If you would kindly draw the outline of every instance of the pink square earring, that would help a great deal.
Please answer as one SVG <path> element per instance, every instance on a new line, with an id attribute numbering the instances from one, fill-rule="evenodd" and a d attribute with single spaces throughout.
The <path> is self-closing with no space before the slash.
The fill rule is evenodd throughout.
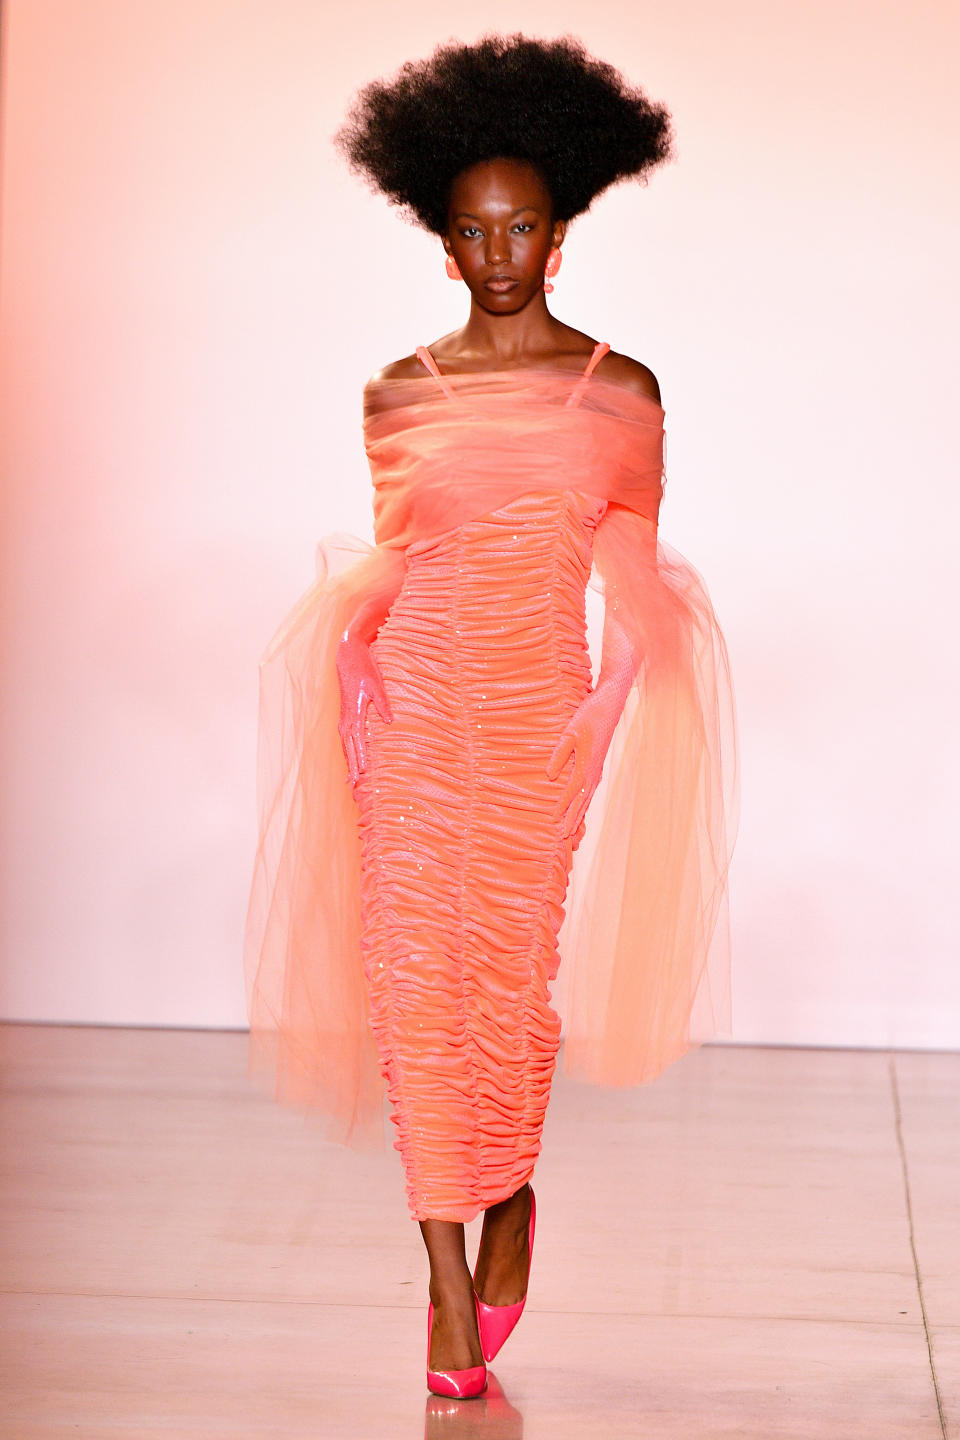
<path id="1" fill-rule="evenodd" d="M 545 266 L 545 277 L 554 277 L 559 271 L 562 261 L 562 253 L 559 247 L 554 246 L 550 251 Z M 545 278 L 543 287 L 545 293 L 549 294 L 554 291 L 554 287 L 549 278 Z"/>

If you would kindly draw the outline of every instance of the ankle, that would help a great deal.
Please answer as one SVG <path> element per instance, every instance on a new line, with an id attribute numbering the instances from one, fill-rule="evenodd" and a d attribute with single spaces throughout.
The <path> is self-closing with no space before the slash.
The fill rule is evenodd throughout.
<path id="1" fill-rule="evenodd" d="M 524 1185 L 517 1192 L 487 1209 L 484 1213 L 484 1221 L 498 1225 L 502 1224 L 525 1223 L 529 1219 L 531 1193 L 529 1185 Z"/>
<path id="2" fill-rule="evenodd" d="M 529 1186 L 525 1186 L 513 1196 L 486 1211 L 484 1217 L 483 1234 L 496 1235 L 498 1241 L 514 1237 L 522 1243 L 525 1239 L 529 1226 L 531 1207 Z"/>
<path id="3" fill-rule="evenodd" d="M 464 1267 L 463 1271 L 455 1274 L 431 1275 L 429 1282 L 429 1298 L 434 1307 L 438 1309 L 448 1306 L 459 1307 L 471 1302 L 473 1290 L 472 1277 L 468 1268 Z"/>

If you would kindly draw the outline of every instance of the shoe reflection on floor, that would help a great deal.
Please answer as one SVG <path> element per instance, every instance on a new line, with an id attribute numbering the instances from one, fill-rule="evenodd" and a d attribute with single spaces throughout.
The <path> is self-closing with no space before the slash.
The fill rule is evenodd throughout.
<path id="1" fill-rule="evenodd" d="M 507 1399 L 499 1382 L 489 1369 L 487 1389 L 481 1396 L 466 1400 L 459 1400 L 431 1395 L 426 1404 L 424 1440 L 481 1440 L 523 1440 L 523 1416 Z"/>

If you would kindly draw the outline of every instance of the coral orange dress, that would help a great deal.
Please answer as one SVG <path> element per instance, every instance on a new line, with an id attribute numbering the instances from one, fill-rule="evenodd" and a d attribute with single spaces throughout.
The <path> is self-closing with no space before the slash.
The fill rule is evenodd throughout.
<path id="1" fill-rule="evenodd" d="M 564 1066 L 584 1079 L 616 1085 L 648 1081 L 698 1040 L 729 1032 L 729 934 L 725 887 L 738 813 L 736 725 L 726 648 L 703 582 L 691 565 L 657 538 L 663 479 L 662 407 L 591 374 L 608 346 L 598 345 L 585 372 L 529 370 L 444 377 L 423 348 L 424 379 L 383 382 L 383 407 L 366 422 L 366 446 L 374 482 L 376 547 L 341 539 L 323 544 L 321 575 L 281 627 L 261 662 L 259 773 L 260 833 L 245 936 L 253 1070 L 266 1064 L 278 1098 L 322 1113 L 336 1137 L 362 1144 L 389 1101 L 414 1219 L 466 1220 L 515 1192 L 533 1174 L 562 1029 L 549 989 L 561 963 L 558 941 L 574 870 L 563 966 L 569 967 Z M 593 570 L 643 658 L 608 756 L 604 784 L 589 812 L 597 839 L 582 875 L 573 862 L 585 829 L 565 838 L 556 809 L 562 779 L 547 779 L 546 761 L 591 684 L 584 597 Z M 405 556 L 404 582 L 372 646 L 393 712 L 392 723 L 367 710 L 368 765 L 351 796 L 337 730 L 336 642 L 392 550 Z"/>

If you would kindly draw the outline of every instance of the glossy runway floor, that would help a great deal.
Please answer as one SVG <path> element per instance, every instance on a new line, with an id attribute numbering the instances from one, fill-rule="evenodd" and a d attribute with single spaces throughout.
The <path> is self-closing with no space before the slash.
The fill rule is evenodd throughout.
<path id="1" fill-rule="evenodd" d="M 5 1087 L 2 1139 L 0 1433 L 5 1439 L 176 1440 L 420 1440 L 420 1436 L 544 1440 L 638 1437 L 642 1440 L 807 1440 L 922 1440 L 960 1436 L 960 1055 L 710 1047 L 687 1057 L 651 1086 L 635 1092 L 598 1092 L 557 1079 L 537 1174 L 538 1226 L 529 1304 L 520 1325 L 495 1363 L 488 1398 L 459 1404 L 428 1398 L 425 1388 L 425 1262 L 417 1228 L 407 1219 L 397 1155 L 360 1155 L 323 1144 L 300 1118 L 271 1104 L 245 1080 L 245 1036 L 238 1033 L 12 1026 L 0 1030 Z"/>

